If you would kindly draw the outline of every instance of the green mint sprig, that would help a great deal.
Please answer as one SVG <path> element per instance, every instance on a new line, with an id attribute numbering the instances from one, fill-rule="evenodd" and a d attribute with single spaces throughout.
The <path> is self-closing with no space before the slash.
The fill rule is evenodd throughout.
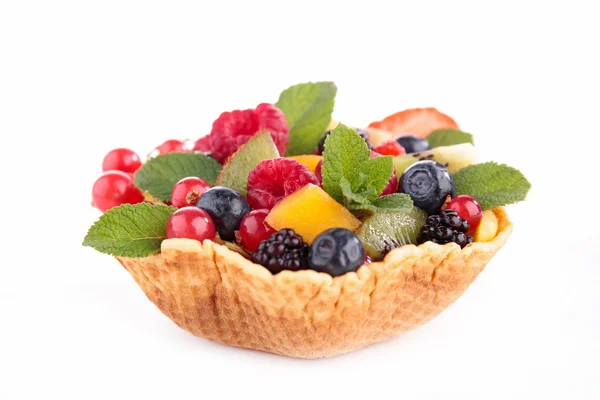
<path id="1" fill-rule="evenodd" d="M 525 200 L 527 194 L 531 187 L 530 183 L 521 172 L 516 169 L 503 164 L 499 164 L 494 162 L 485 162 L 487 163 L 476 164 L 465 167 L 460 170 L 453 175 L 453 179 L 455 184 L 457 195 L 463 194 L 472 196 L 479 202 L 484 210 L 487 210 L 519 202 Z"/>
<path id="2" fill-rule="evenodd" d="M 108 210 L 89 230 L 83 242 L 84 246 L 92 247 L 96 250 L 109 255 L 127 257 L 145 257 L 160 252 L 161 244 L 166 237 L 166 225 L 169 218 L 176 209 L 172 206 L 160 205 L 152 205 L 148 203 L 140 203 L 135 205 L 125 204 Z"/>
<path id="3" fill-rule="evenodd" d="M 377 213 L 383 212 L 404 211 L 410 211 L 413 207 L 413 202 L 409 195 L 396 193 L 377 198 L 368 204 L 353 204 L 348 206 L 349 210 L 356 212 Z"/>
<path id="4" fill-rule="evenodd" d="M 203 179 L 210 185 L 214 185 L 217 177 L 221 170 L 221 165 L 213 158 L 200 154 L 189 152 L 187 153 L 171 153 L 158 156 L 147 161 L 135 174 L 135 185 L 144 191 L 148 192 L 154 197 L 163 201 L 170 201 L 173 187 L 180 180 L 187 177 L 197 177 Z"/>
<path id="5" fill-rule="evenodd" d="M 317 82 L 294 85 L 283 91 L 275 105 L 284 112 L 289 126 L 289 144 L 287 150 L 287 155 L 312 154 L 317 146 L 331 120 L 337 88 L 333 82 Z"/>
<path id="6" fill-rule="evenodd" d="M 474 144 L 473 134 L 468 133 L 457 129 L 451 128 L 447 128 L 443 129 L 439 129 L 434 131 L 429 135 L 426 138 L 431 148 L 455 145 L 465 143 L 469 143 Z"/>
<path id="7" fill-rule="evenodd" d="M 411 209 L 412 203 L 408 195 L 400 194 L 378 198 L 387 184 L 393 173 L 393 166 L 392 157 L 385 156 L 370 158 L 370 152 L 363 138 L 352 129 L 340 123 L 328 136 L 325 142 L 325 150 L 323 154 L 322 176 L 324 190 L 337 201 L 350 210 L 359 212 L 364 211 L 373 212 L 387 210 Z"/>

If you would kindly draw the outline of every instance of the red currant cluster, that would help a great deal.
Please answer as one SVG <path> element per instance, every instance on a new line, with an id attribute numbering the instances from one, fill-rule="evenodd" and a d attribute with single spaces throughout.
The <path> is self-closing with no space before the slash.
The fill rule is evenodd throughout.
<path id="1" fill-rule="evenodd" d="M 217 231 L 223 240 L 235 240 L 245 249 L 249 252 L 254 252 L 262 241 L 268 239 L 276 230 L 269 226 L 265 220 L 269 213 L 269 209 L 262 209 L 252 210 L 244 198 L 237 192 L 228 188 L 217 186 L 211 189 L 207 183 L 197 177 L 188 177 L 177 183 L 173 190 L 172 200 L 174 206 L 180 207 L 171 217 L 167 223 L 166 233 L 168 238 L 187 238 L 202 241 L 206 239 L 214 241 Z"/>
<path id="2" fill-rule="evenodd" d="M 140 190 L 134 184 L 133 179 L 133 175 L 142 165 L 140 158 L 136 153 L 129 149 L 123 148 L 119 148 L 109 152 L 104 158 L 102 167 L 104 172 L 101 177 L 97 179 L 93 186 L 92 193 L 92 202 L 93 206 L 104 212 L 109 209 L 122 204 L 136 204 L 144 201 L 144 197 Z"/>
<path id="3" fill-rule="evenodd" d="M 173 188 L 171 199 L 171 204 L 179 209 L 171 216 L 167 224 L 166 231 L 168 238 L 188 238 L 202 241 L 206 239 L 213 240 L 218 230 L 214 220 L 221 222 L 224 216 L 218 215 L 213 216 L 205 209 L 199 208 L 198 204 L 201 196 L 211 188 L 208 183 L 197 177 L 188 177 L 179 181 Z M 135 204 L 145 201 L 143 194 L 134 184 L 133 175 L 142 165 L 141 158 L 133 151 L 124 147 L 110 151 L 103 159 L 103 174 L 94 184 L 92 189 L 93 205 L 103 212 L 122 204 Z M 235 235 L 238 242 L 249 252 L 254 252 L 261 241 L 265 240 L 276 231 L 265 222 L 269 209 L 258 209 L 240 216 L 239 228 Z M 176 152 L 186 151 L 184 142 L 177 140 L 168 140 L 152 151 L 151 156 Z M 217 199 L 213 203 L 221 200 Z"/>
<path id="4" fill-rule="evenodd" d="M 92 193 L 92 205 L 101 211 L 104 212 L 111 208 L 124 204 L 136 204 L 144 201 L 144 197 L 140 190 L 134 185 L 133 174 L 143 165 L 140 157 L 132 150 L 125 148 L 119 148 L 111 151 L 104 157 L 102 165 L 103 175 L 97 179 L 93 186 Z M 185 142 L 178 140 L 168 140 L 154 149 L 149 155 L 152 156 L 174 152 L 182 152 L 187 151 Z"/>
<path id="5" fill-rule="evenodd" d="M 216 227 L 210 215 L 204 210 L 197 207 L 196 205 L 201 196 L 210 189 L 210 185 L 203 180 L 197 177 L 188 177 L 179 181 L 173 188 L 171 200 L 173 206 L 179 208 L 170 218 L 167 224 L 166 231 L 168 238 L 184 238 L 195 239 L 201 241 L 205 239 L 213 240 L 216 235 Z"/>
<path id="6" fill-rule="evenodd" d="M 265 222 L 269 209 L 259 209 L 252 211 L 246 200 L 237 192 L 232 189 L 220 186 L 212 188 L 202 179 L 195 177 L 189 177 L 181 180 L 174 186 L 172 194 L 172 204 L 179 208 L 168 221 L 166 231 L 168 238 L 187 238 L 202 241 L 206 239 L 214 241 L 217 231 L 223 240 L 235 240 L 249 252 L 254 252 L 260 243 L 277 231 Z"/>

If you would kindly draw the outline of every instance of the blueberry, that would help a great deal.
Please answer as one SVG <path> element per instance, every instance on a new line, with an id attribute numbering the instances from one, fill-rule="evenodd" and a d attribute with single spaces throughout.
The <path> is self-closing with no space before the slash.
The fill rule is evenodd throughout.
<path id="1" fill-rule="evenodd" d="M 446 167 L 432 160 L 426 160 L 417 162 L 409 167 L 400 178 L 398 191 L 410 195 L 416 207 L 424 209 L 429 215 L 438 214 L 448 195 L 454 198 L 455 192 L 455 185 Z"/>
<path id="2" fill-rule="evenodd" d="M 365 250 L 363 245 L 358 236 L 348 229 L 342 228 L 331 228 L 318 235 L 314 240 L 309 250 L 309 267 L 315 271 L 327 273 L 334 277 L 356 270 L 363 265 L 365 258 Z"/>
<path id="3" fill-rule="evenodd" d="M 402 136 L 397 138 L 396 140 L 400 145 L 404 147 L 406 153 L 418 153 L 426 151 L 431 149 L 429 143 L 424 139 L 420 138 L 416 136 L 409 135 L 407 136 Z"/>
<path id="4" fill-rule="evenodd" d="M 219 186 L 215 186 L 204 193 L 197 202 L 196 206 L 207 211 L 212 218 L 221 239 L 229 241 L 234 241 L 234 232 L 239 229 L 242 218 L 252 210 L 245 198 L 238 192 L 230 188 Z"/>

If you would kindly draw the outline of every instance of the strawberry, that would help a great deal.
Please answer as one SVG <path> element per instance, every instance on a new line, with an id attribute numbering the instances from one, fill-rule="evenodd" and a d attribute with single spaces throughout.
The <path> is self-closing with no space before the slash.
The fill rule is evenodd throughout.
<path id="1" fill-rule="evenodd" d="M 433 130 L 444 128 L 458 128 L 458 126 L 452 118 L 438 111 L 434 108 L 416 108 L 399 112 L 391 115 L 385 118 L 381 121 L 371 123 L 368 127 L 384 130 L 396 134 L 413 134 L 420 137 L 427 137 Z"/>

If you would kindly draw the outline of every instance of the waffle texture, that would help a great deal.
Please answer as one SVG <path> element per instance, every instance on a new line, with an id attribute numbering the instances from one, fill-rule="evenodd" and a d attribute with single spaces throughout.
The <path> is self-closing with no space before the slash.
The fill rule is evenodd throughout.
<path id="1" fill-rule="evenodd" d="M 284 271 L 276 275 L 221 245 L 208 241 L 203 243 L 186 239 L 172 239 L 163 241 L 161 254 L 143 258 L 118 258 L 153 303 L 180 327 L 195 335 L 230 345 L 304 358 L 329 357 L 360 348 L 422 325 L 436 316 L 458 298 L 474 280 L 509 237 L 512 227 L 504 209 L 493 210 L 499 218 L 499 232 L 491 242 L 473 244 L 462 250 L 454 242 L 442 246 L 430 242 L 417 246 L 407 245 L 390 252 L 383 261 L 363 266 L 356 272 L 334 277 L 310 270 L 298 271 Z"/>

